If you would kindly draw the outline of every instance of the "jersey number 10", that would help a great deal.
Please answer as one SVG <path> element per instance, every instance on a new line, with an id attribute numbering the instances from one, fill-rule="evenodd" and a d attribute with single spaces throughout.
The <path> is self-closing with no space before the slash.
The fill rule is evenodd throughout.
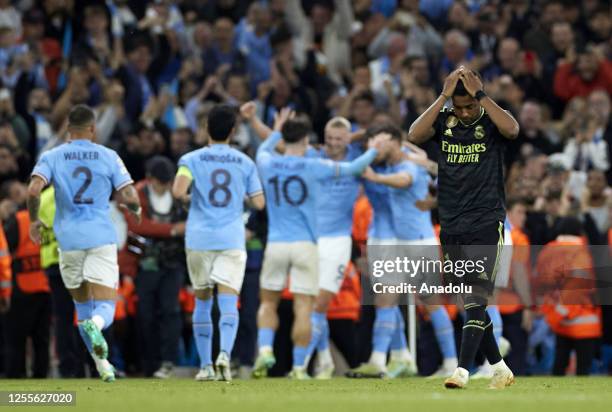
<path id="1" fill-rule="evenodd" d="M 281 185 L 279 181 L 279 176 L 275 176 L 267 180 L 273 186 L 275 203 L 278 207 L 280 205 L 281 195 L 282 192 L 282 197 L 290 206 L 299 206 L 304 203 L 308 195 L 308 189 L 303 179 L 297 175 L 290 175 Z M 289 188 L 292 183 L 295 183 L 299 189 L 299 195 L 296 196 L 289 193 Z"/>

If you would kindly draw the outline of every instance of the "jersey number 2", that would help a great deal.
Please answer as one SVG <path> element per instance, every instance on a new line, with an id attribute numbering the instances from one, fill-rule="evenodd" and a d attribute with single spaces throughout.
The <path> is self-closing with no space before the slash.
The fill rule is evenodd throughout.
<path id="1" fill-rule="evenodd" d="M 83 198 L 84 193 L 90 185 L 92 181 L 92 173 L 90 169 L 84 166 L 80 166 L 75 169 L 72 175 L 73 178 L 77 178 L 79 175 L 84 174 L 85 176 L 85 180 L 82 185 L 78 190 L 75 195 L 73 199 L 73 203 L 78 204 L 93 204 L 93 198 Z"/>

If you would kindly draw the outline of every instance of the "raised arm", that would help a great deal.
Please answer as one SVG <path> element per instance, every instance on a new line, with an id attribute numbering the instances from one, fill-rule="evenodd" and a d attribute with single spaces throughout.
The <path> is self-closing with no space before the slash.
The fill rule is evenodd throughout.
<path id="1" fill-rule="evenodd" d="M 265 140 L 272 134 L 273 130 L 263 123 L 259 118 L 256 113 L 257 109 L 256 103 L 252 101 L 243 104 L 240 108 L 240 113 L 243 118 L 249 122 L 249 124 L 253 129 L 260 139 Z"/>
<path id="2" fill-rule="evenodd" d="M 519 124 L 510 113 L 500 107 L 489 97 L 486 95 L 479 100 L 480 104 L 487 113 L 492 121 L 504 137 L 512 140 L 517 138 L 519 131 Z M 476 98 L 476 96 L 479 92 L 483 92 L 483 86 L 481 80 L 471 71 L 465 70 L 460 73 L 460 78 L 468 92 L 471 96 Z"/>
<path id="3" fill-rule="evenodd" d="M 391 174 L 381 174 L 374 172 L 369 166 L 365 171 L 362 177 L 375 183 L 381 184 L 395 188 L 401 189 L 410 187 L 412 185 L 413 179 L 411 174 L 404 172 L 395 173 Z"/>
<path id="4" fill-rule="evenodd" d="M 385 133 L 381 133 L 370 140 L 369 145 L 369 149 L 363 154 L 350 162 L 339 162 L 338 165 L 337 175 L 339 176 L 360 175 L 375 159 L 384 143 L 390 139 L 389 135 Z"/>
<path id="5" fill-rule="evenodd" d="M 434 130 L 433 126 L 440 112 L 444 106 L 447 100 L 451 98 L 454 92 L 459 76 L 461 68 L 450 73 L 446 79 L 444 85 L 441 95 L 433 102 L 431 106 L 414 121 L 409 129 L 408 138 L 412 143 L 419 144 L 423 143 L 430 139 L 434 134 Z"/>

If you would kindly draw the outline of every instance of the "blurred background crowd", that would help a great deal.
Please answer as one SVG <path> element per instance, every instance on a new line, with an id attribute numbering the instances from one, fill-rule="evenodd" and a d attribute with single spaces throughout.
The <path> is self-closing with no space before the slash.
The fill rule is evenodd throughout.
<path id="1" fill-rule="evenodd" d="M 348 117 L 355 132 L 381 121 L 393 121 L 407 131 L 412 122 L 437 98 L 446 75 L 461 64 L 481 72 L 487 93 L 520 121 L 520 136 L 506 148 L 507 194 L 518 207 L 511 223 L 525 233 L 531 245 L 544 245 L 557 237 L 556 222 L 568 213 L 579 217 L 590 244 L 609 245 L 612 217 L 609 212 L 612 148 L 612 13 L 608 0 L 311 0 L 105 0 L 0 0 L 0 215 L 7 242 L 2 258 L 13 256 L 21 243 L 18 213 L 25 205 L 27 179 L 39 154 L 65 141 L 67 113 L 74 104 L 85 103 L 96 109 L 98 142 L 118 151 L 139 188 L 147 219 L 140 225 L 115 212 L 121 243 L 122 300 L 114 329 L 116 365 L 131 374 L 153 375 L 161 363 L 194 364 L 196 355 L 190 340 L 189 316 L 192 299 L 186 280 L 181 240 L 186 213 L 167 199 L 178 157 L 207 143 L 204 121 L 213 103 L 224 102 L 237 106 L 254 99 L 259 117 L 271 126 L 275 112 L 286 105 L 308 116 L 314 125 L 312 144 L 322 144 L 324 124 L 334 115 Z M 27 373 L 21 358 L 34 359 L 28 367 L 37 378 L 48 375 L 50 341 L 54 375 L 83 376 L 85 355 L 72 325 L 71 305 L 52 262 L 48 262 L 47 277 L 30 290 L 19 290 L 16 270 L 0 279 L 0 288 L 13 297 L 10 309 L 6 298 L 2 304 L 0 349 L 6 352 L 22 346 L 18 353 L 2 358 L 0 374 L 17 377 Z M 241 305 L 241 325 L 235 356 L 243 366 L 253 362 L 258 273 L 265 240 L 265 214 L 255 213 L 245 217 L 249 231 L 249 260 Z M 533 322 L 523 322 L 525 347 L 518 373 L 547 373 L 546 337 L 540 338 L 537 350 L 527 345 Z M 352 367 L 369 354 L 368 307 L 347 318 L 355 324 L 356 337 L 347 360 Z M 253 156 L 260 140 L 246 122 L 241 123 L 231 144 Z M 596 358 L 612 357 L 612 331 L 606 316 Z M 19 307 L 20 293 L 40 296 L 34 303 Z M 422 370 L 435 369 L 435 360 L 419 360 Z M 434 141 L 423 148 L 436 161 Z M 420 328 L 420 345 L 427 345 L 427 329 Z M 65 313 L 71 322 L 61 325 Z M 156 211 L 152 204 L 165 206 Z"/>

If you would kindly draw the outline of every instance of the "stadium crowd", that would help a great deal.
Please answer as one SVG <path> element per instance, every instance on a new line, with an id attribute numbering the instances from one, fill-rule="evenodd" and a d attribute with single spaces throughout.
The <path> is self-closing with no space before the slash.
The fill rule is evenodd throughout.
<path id="1" fill-rule="evenodd" d="M 84 103 L 96 109 L 97 142 L 117 150 L 137 185 L 143 208 L 142 223 L 116 208 L 112 213 L 120 239 L 121 297 L 109 335 L 112 363 L 128 375 L 168 377 L 174 365 L 198 365 L 191 332 L 194 299 L 186 272 L 183 238 L 187 213 L 170 195 L 179 157 L 207 143 L 206 116 L 213 104 L 223 102 L 237 107 L 254 100 L 258 117 L 270 127 L 278 110 L 289 106 L 313 124 L 312 146 L 322 144 L 325 124 L 335 115 L 349 119 L 354 133 L 382 121 L 393 122 L 405 131 L 439 94 L 445 77 L 460 64 L 480 72 L 487 93 L 515 116 L 520 125 L 520 136 L 506 145 L 507 210 L 515 246 L 512 269 L 521 264 L 530 275 L 545 274 L 559 255 L 547 256 L 544 245 L 573 236 L 583 237 L 575 248 L 612 248 L 612 111 L 612 12 L 608 0 L 473 0 L 463 1 L 441 0 L 153 0 L 0 0 L 0 222 L 0 377 L 86 376 L 89 361 L 73 321 L 74 305 L 59 276 L 57 251 L 51 230 L 39 251 L 27 242 L 26 185 L 34 164 L 42 153 L 65 142 L 67 114 L 73 105 Z M 512 346 L 506 361 L 516 374 L 551 374 L 554 350 L 580 349 L 596 361 L 586 372 L 612 372 L 612 299 L 584 301 L 580 308 L 595 320 L 563 331 L 557 318 L 537 305 L 538 299 L 520 294 L 512 284 L 498 297 L 506 336 Z M 331 338 L 351 368 L 368 359 L 374 308 L 360 305 L 360 276 L 371 209 L 362 195 L 355 206 L 353 262 L 329 311 Z M 266 213 L 253 211 L 246 215 L 248 261 L 240 302 L 240 326 L 234 352 L 235 362 L 248 371 L 256 354 L 259 277 L 266 240 Z M 286 292 L 279 307 L 280 325 L 275 342 L 277 362 L 270 375 L 282 376 L 291 368 L 291 296 Z M 418 367 L 423 376 L 437 371 L 441 358 L 427 312 L 419 310 Z M 250 122 L 243 118 L 231 144 L 252 157 L 261 141 Z M 448 312 L 459 335 L 461 313 L 449 305 Z M 432 160 L 436 161 L 435 141 L 422 147 Z M 41 220 L 52 222 L 54 210 L 42 209 Z M 611 270 L 604 265 L 595 274 L 605 279 Z"/>

